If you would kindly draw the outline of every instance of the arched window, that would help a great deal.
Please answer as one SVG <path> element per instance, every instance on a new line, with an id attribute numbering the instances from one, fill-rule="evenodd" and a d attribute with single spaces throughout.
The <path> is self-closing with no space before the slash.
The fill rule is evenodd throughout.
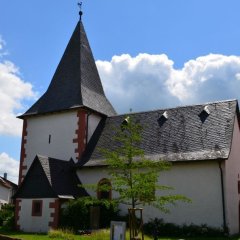
<path id="1" fill-rule="evenodd" d="M 99 181 L 98 186 L 97 195 L 98 199 L 106 199 L 111 200 L 112 197 L 111 184 L 109 180 L 105 178 L 104 178 Z"/>

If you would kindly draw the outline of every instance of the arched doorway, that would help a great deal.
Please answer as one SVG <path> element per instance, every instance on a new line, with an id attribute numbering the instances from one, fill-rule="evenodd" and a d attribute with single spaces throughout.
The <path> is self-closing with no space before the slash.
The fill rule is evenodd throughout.
<path id="1" fill-rule="evenodd" d="M 97 195 L 98 199 L 102 199 L 111 200 L 112 198 L 111 182 L 106 178 L 104 178 L 99 181 L 97 191 Z"/>

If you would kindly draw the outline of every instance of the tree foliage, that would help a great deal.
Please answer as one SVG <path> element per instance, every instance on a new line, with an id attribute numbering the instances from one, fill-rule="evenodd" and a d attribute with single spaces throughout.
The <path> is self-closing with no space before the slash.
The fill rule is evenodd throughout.
<path id="1" fill-rule="evenodd" d="M 101 150 L 106 160 L 111 183 L 111 190 L 117 192 L 119 196 L 116 200 L 120 203 L 123 203 L 129 205 L 134 208 L 138 205 L 152 205 L 163 211 L 168 211 L 167 205 L 176 203 L 176 201 L 184 201 L 189 202 L 189 199 L 181 195 L 177 195 L 168 193 L 174 189 L 169 186 L 161 185 L 158 180 L 161 171 L 169 170 L 171 166 L 169 162 L 158 159 L 156 160 L 150 159 L 146 157 L 141 147 L 143 129 L 141 125 L 135 121 L 130 117 L 126 117 L 120 128 L 115 130 L 115 135 L 114 140 L 117 146 L 114 150 L 103 149 Z M 107 188 L 110 186 L 101 186 Z M 165 191 L 165 195 L 161 194 Z"/>
<path id="2" fill-rule="evenodd" d="M 4 204 L 0 210 L 0 226 L 4 225 L 5 228 L 12 229 L 14 226 L 14 205 L 10 204 L 5 204 L 5 206 Z"/>

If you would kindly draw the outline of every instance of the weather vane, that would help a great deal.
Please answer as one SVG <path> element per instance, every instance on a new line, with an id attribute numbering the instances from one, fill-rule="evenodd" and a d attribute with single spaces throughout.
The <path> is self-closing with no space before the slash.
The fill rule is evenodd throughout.
<path id="1" fill-rule="evenodd" d="M 80 17 L 80 21 L 81 19 L 83 14 L 82 9 L 82 2 L 78 2 L 78 5 L 80 9 L 79 13 Z"/>

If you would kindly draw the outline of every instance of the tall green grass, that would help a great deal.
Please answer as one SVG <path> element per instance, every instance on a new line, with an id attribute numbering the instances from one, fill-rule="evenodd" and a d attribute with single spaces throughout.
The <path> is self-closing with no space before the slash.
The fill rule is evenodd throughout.
<path id="1" fill-rule="evenodd" d="M 68 229 L 58 229 L 56 230 L 50 230 L 48 233 L 49 238 L 54 239 L 72 240 L 74 240 L 75 239 L 73 231 L 72 231 Z"/>

